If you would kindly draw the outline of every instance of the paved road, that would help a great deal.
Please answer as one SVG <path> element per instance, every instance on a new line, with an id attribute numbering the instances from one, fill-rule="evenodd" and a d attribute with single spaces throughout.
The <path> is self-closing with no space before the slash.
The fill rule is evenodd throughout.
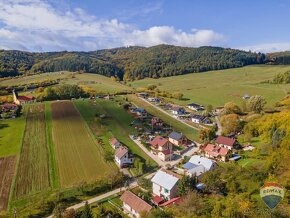
<path id="1" fill-rule="evenodd" d="M 99 201 L 103 199 L 119 193 L 128 189 L 129 188 L 134 188 L 138 186 L 138 185 L 137 181 L 136 181 L 129 183 L 129 187 L 122 187 L 111 191 L 95 197 L 88 200 L 87 199 L 88 204 L 91 204 Z M 79 203 L 74 205 L 67 208 L 67 210 L 72 209 L 76 210 L 84 206 L 86 201 Z M 53 218 L 53 215 L 51 215 L 46 218 Z M 146 177 L 147 178 L 149 176 L 153 175 L 151 174 Z"/>

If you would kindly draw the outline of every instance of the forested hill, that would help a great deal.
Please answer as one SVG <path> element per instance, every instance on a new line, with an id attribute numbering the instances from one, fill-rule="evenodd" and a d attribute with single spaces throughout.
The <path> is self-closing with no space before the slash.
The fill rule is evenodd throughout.
<path id="1" fill-rule="evenodd" d="M 278 64 L 289 65 L 290 63 L 290 51 L 284 51 L 286 52 L 281 52 L 271 53 L 267 54 L 267 58 L 268 58 L 267 62 L 270 64 Z"/>
<path id="2" fill-rule="evenodd" d="M 90 52 L 59 52 L 33 53 L 18 51 L 10 51 L 0 50 L 0 77 L 13 76 L 28 73 L 32 73 L 51 72 L 64 70 L 69 71 L 81 71 L 91 73 L 95 73 L 107 76 L 116 76 L 122 79 L 130 80 L 139 79 L 147 77 L 152 77 L 154 78 L 191 73 L 239 67 L 252 64 L 258 64 L 265 63 L 266 58 L 264 54 L 241 51 L 240 50 L 216 47 L 205 47 L 193 48 L 164 45 L 160 45 L 147 48 L 141 47 L 131 47 L 101 50 Z"/>

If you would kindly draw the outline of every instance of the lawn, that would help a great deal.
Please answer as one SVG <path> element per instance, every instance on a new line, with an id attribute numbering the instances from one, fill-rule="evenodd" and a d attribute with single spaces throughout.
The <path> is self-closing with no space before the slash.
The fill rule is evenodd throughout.
<path id="1" fill-rule="evenodd" d="M 22 142 L 23 135 L 26 121 L 25 116 L 21 116 L 20 118 L 5 120 L 1 120 L 0 123 L 0 157 L 4 157 L 12 155 L 16 155 L 19 154 Z"/>
<path id="2" fill-rule="evenodd" d="M 56 152 L 56 158 L 60 180 L 61 187 L 70 187 L 85 182 L 89 183 L 105 177 L 113 170 L 115 170 L 111 165 L 104 161 L 102 149 L 96 143 L 91 133 L 79 113 L 74 106 L 72 102 L 68 101 L 63 101 L 59 102 L 55 102 L 51 104 L 52 110 L 52 137 Z"/>
<path id="3" fill-rule="evenodd" d="M 46 137 L 45 110 L 44 104 L 38 104 L 36 105 L 31 105 L 27 110 L 27 120 L 22 146 L 18 167 L 17 175 L 15 185 L 14 195 L 16 199 L 23 196 L 36 193 L 49 188 L 50 187 L 49 168 L 49 156 Z"/>
<path id="4" fill-rule="evenodd" d="M 260 83 L 266 80 L 271 80 L 276 74 L 290 70 L 290 66 L 252 65 L 254 66 L 248 66 L 241 68 L 230 69 L 217 71 L 212 71 L 200 73 L 194 73 L 185 75 L 155 79 L 147 79 L 139 80 L 129 83 L 133 88 L 146 87 L 149 85 L 156 85 L 158 89 L 170 92 L 170 93 L 179 92 L 184 94 L 184 98 L 189 100 L 171 100 L 181 105 L 185 105 L 191 102 L 195 102 L 201 104 L 206 105 L 210 104 L 214 106 L 218 106 L 223 105 L 227 102 L 232 101 L 240 104 L 242 101 L 242 97 L 244 94 L 255 95 L 261 95 L 265 97 L 268 103 L 268 106 L 273 106 L 273 104 L 285 96 L 286 93 L 290 91 L 290 84 L 279 85 Z"/>
<path id="5" fill-rule="evenodd" d="M 198 131 L 192 128 L 191 128 L 177 120 L 166 114 L 153 107 L 153 106 L 148 103 L 147 103 L 139 98 L 135 95 L 128 95 L 128 99 L 139 107 L 140 107 L 144 108 L 147 112 L 153 115 L 158 117 L 164 121 L 164 122 L 173 127 L 174 130 L 181 132 L 187 137 L 192 140 L 198 140 Z"/>
<path id="6" fill-rule="evenodd" d="M 75 101 L 76 106 L 85 119 L 89 124 L 92 130 L 98 135 L 102 136 L 107 145 L 108 145 L 110 138 L 114 136 L 121 142 L 129 148 L 131 152 L 145 160 L 149 160 L 152 166 L 156 166 L 156 163 L 141 150 L 129 137 L 130 134 L 136 133 L 135 129 L 129 125 L 135 119 L 115 101 L 111 100 L 106 100 L 98 99 L 94 102 L 90 101 Z M 100 120 L 95 118 L 96 113 L 97 115 L 105 114 L 106 118 Z M 122 100 L 119 98 L 120 102 Z"/>

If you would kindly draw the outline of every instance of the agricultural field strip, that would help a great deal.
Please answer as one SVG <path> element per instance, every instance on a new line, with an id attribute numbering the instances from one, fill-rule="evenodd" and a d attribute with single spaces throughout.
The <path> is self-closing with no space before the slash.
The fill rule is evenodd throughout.
<path id="1" fill-rule="evenodd" d="M 48 150 L 46 136 L 46 129 L 44 109 L 44 104 L 38 104 L 36 105 L 32 105 L 28 108 L 26 125 L 18 167 L 17 171 L 17 175 L 15 183 L 14 197 L 17 198 L 44 190 L 50 187 L 49 164 Z"/>
<path id="2" fill-rule="evenodd" d="M 52 119 L 53 139 L 56 149 L 56 156 L 60 178 L 61 187 L 68 187 L 83 182 L 92 182 L 105 176 L 106 171 L 110 171 L 111 167 L 105 162 L 102 154 L 89 131 L 84 121 L 74 106 L 72 102 L 65 101 L 63 102 L 55 102 L 51 104 L 52 108 Z"/>
<path id="3" fill-rule="evenodd" d="M 15 173 L 16 161 L 16 156 L 8 156 L 10 157 L 0 158 L 0 213 L 2 210 L 6 210 L 8 205 L 10 193 L 11 188 L 13 179 Z"/>

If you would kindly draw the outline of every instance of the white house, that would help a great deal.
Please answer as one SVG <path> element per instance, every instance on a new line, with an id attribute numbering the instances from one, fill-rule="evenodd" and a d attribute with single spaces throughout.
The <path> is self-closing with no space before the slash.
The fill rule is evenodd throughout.
<path id="1" fill-rule="evenodd" d="M 133 155 L 127 150 L 129 149 L 123 146 L 120 146 L 120 147 L 116 149 L 115 154 L 115 160 L 117 164 L 120 168 L 122 168 L 126 166 L 130 165 L 134 163 L 134 155 Z"/>
<path id="2" fill-rule="evenodd" d="M 152 208 L 152 206 L 131 192 L 129 191 L 125 191 L 120 198 L 120 199 L 123 203 L 123 209 L 127 212 L 132 216 L 139 218 L 141 212 L 149 212 Z"/>
<path id="3" fill-rule="evenodd" d="M 192 104 L 188 104 L 187 106 L 189 109 L 197 111 L 204 110 L 204 107 L 201 105 L 194 103 L 190 103 Z"/>
<path id="4" fill-rule="evenodd" d="M 177 115 L 181 115 L 185 114 L 185 109 L 181 107 L 172 107 L 171 110 L 172 114 Z"/>
<path id="5" fill-rule="evenodd" d="M 164 169 L 160 169 L 154 176 L 151 180 L 152 184 L 153 194 L 161 197 L 165 200 L 169 200 L 175 197 L 176 197 L 177 192 L 177 188 L 178 182 L 181 178 L 182 177 L 172 172 L 168 171 Z"/>
<path id="6" fill-rule="evenodd" d="M 193 155 L 187 163 L 183 165 L 183 167 L 188 175 L 192 176 L 194 175 L 198 177 L 204 173 L 211 170 L 215 169 L 216 167 L 217 166 L 215 161 L 208 158 L 197 155 Z"/>

